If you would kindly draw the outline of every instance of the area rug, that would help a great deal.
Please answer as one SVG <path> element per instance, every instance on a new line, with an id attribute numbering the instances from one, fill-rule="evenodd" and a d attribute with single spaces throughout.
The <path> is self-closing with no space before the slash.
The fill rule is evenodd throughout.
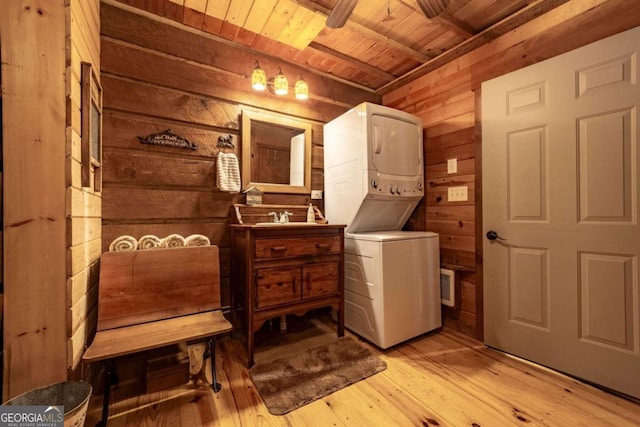
<path id="1" fill-rule="evenodd" d="M 349 337 L 335 338 L 329 343 L 297 351 L 281 357 L 256 363 L 250 370 L 251 377 L 271 414 L 282 415 L 386 369 L 386 363 L 375 356 L 372 352 Z"/>

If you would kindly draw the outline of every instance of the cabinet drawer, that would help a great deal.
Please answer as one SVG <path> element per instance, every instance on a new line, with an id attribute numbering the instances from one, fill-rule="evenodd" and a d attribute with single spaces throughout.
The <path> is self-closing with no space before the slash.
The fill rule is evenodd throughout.
<path id="1" fill-rule="evenodd" d="M 330 237 L 289 238 L 277 239 L 260 239 L 255 241 L 255 257 L 258 259 L 287 257 L 298 256 L 314 256 L 326 254 L 340 254 L 341 240 L 340 236 L 332 236 Z"/>
<path id="2" fill-rule="evenodd" d="M 322 263 L 303 265 L 303 279 L 302 298 L 312 298 L 336 295 L 338 294 L 340 277 L 339 278 L 340 271 L 338 262 L 332 262 L 328 263 Z"/>
<path id="3" fill-rule="evenodd" d="M 256 271 L 256 281 L 257 295 L 256 308 L 260 309 L 287 303 L 294 302 L 300 300 L 301 292 L 301 271 L 300 267 L 294 267 L 290 268 L 286 268 L 260 269 Z"/>

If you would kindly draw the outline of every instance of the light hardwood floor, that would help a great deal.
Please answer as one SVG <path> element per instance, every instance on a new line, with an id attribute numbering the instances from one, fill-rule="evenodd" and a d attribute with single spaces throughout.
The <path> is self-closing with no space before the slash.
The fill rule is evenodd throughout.
<path id="1" fill-rule="evenodd" d="M 190 384 L 134 398 L 116 401 L 112 406 L 108 427 L 139 426 L 362 426 L 473 426 L 477 427 L 529 425 L 538 426 L 640 426 L 640 405 L 613 395 L 552 371 L 485 347 L 482 343 L 450 330 L 446 330 L 426 335 L 384 351 L 362 342 L 387 362 L 388 368 L 382 372 L 282 416 L 269 414 L 250 378 L 246 363 L 246 353 L 239 339 L 221 339 L 217 348 L 218 376 L 223 389 L 215 395 L 208 387 L 195 388 Z M 86 425 L 93 426 L 100 410 L 90 412 Z"/>

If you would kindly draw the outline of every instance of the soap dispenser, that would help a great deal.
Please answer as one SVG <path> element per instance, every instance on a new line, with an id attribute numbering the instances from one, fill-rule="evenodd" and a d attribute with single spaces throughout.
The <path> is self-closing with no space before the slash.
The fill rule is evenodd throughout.
<path id="1" fill-rule="evenodd" d="M 307 212 L 307 223 L 315 223 L 315 213 L 312 205 L 310 202 Z"/>

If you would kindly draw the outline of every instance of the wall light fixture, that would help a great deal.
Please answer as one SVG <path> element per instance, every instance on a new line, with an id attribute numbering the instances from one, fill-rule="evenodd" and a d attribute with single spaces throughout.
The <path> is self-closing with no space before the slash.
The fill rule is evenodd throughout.
<path id="1" fill-rule="evenodd" d="M 260 90 L 260 91 L 264 90 L 267 86 L 267 82 L 266 73 L 260 67 L 258 61 L 255 61 L 254 68 L 252 74 L 251 81 L 252 87 L 256 90 Z"/>
<path id="2" fill-rule="evenodd" d="M 295 94 L 296 98 L 301 100 L 305 100 L 309 98 L 309 89 L 308 85 L 301 76 L 300 78 L 301 79 L 297 81 L 295 85 Z"/>
<path id="3" fill-rule="evenodd" d="M 273 86 L 275 94 L 280 95 L 286 95 L 288 92 L 288 81 L 285 75 L 284 75 L 279 66 L 277 75 L 273 78 Z"/>
<path id="4" fill-rule="evenodd" d="M 288 95 L 289 85 L 287 77 L 282 72 L 281 68 L 278 66 L 278 71 L 275 77 L 267 79 L 266 73 L 260 66 L 258 61 L 255 61 L 253 70 L 251 76 L 251 84 L 254 89 L 261 91 L 268 88 L 270 92 L 280 96 Z M 295 97 L 300 100 L 305 100 L 309 98 L 309 87 L 302 77 L 294 85 Z"/>

